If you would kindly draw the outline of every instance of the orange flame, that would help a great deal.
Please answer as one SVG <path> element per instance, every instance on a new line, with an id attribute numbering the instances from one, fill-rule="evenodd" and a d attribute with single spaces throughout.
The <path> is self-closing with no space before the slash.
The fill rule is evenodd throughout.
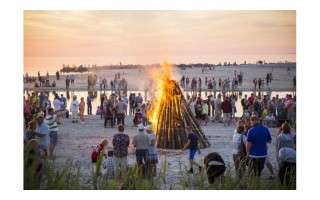
<path id="1" fill-rule="evenodd" d="M 160 109 L 160 105 L 161 101 L 165 100 L 166 95 L 167 95 L 165 91 L 167 87 L 170 87 L 169 80 L 175 79 L 174 78 L 172 70 L 172 67 L 167 60 L 164 60 L 164 61 L 160 67 L 156 69 L 154 68 L 149 71 L 149 74 L 151 79 L 155 85 L 155 93 L 153 96 L 151 107 L 147 114 L 147 116 L 152 125 L 154 133 L 157 129 Z"/>

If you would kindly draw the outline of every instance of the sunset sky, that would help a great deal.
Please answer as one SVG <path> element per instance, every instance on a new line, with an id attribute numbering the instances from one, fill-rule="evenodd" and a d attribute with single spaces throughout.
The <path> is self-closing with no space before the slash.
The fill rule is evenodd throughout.
<path id="1" fill-rule="evenodd" d="M 166 54 L 177 56 L 218 55 L 296 54 L 296 11 L 290 11 L 24 11 L 24 57 L 72 57 L 93 56 L 124 57 L 128 56 L 147 57 L 160 57 Z"/>

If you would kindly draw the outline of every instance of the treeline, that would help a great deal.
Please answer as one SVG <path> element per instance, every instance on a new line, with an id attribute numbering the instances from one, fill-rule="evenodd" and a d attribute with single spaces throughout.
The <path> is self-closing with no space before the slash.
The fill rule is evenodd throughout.
<path id="1" fill-rule="evenodd" d="M 78 73 L 82 73 L 87 72 L 100 70 L 107 69 L 130 69 L 142 67 L 144 66 L 140 65 L 109 65 L 99 66 L 93 65 L 90 67 L 88 67 L 81 65 L 77 67 L 75 66 L 69 67 L 71 66 L 63 66 L 60 72 L 65 73 L 73 73 L 77 72 Z"/>

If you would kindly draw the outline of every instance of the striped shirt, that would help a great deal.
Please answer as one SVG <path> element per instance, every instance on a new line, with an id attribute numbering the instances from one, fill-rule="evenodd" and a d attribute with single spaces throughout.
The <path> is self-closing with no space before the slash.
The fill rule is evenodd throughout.
<path id="1" fill-rule="evenodd" d="M 54 115 L 47 115 L 45 119 L 45 123 L 48 125 L 49 129 L 49 131 L 58 131 L 58 126 L 56 122 L 57 115 L 56 117 L 55 113 Z"/>

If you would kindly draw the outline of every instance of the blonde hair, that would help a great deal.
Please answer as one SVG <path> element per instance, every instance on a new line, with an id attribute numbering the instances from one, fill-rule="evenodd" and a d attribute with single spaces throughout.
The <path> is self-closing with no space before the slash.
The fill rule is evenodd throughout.
<path id="1" fill-rule="evenodd" d="M 101 144 L 104 144 L 102 145 L 107 146 L 108 142 L 109 141 L 105 138 L 103 138 L 101 142 Z"/>
<path id="2" fill-rule="evenodd" d="M 39 146 L 39 142 L 37 140 L 33 139 L 32 139 L 28 142 L 27 147 L 27 152 L 30 153 L 31 151 L 36 152 L 38 151 Z"/>

